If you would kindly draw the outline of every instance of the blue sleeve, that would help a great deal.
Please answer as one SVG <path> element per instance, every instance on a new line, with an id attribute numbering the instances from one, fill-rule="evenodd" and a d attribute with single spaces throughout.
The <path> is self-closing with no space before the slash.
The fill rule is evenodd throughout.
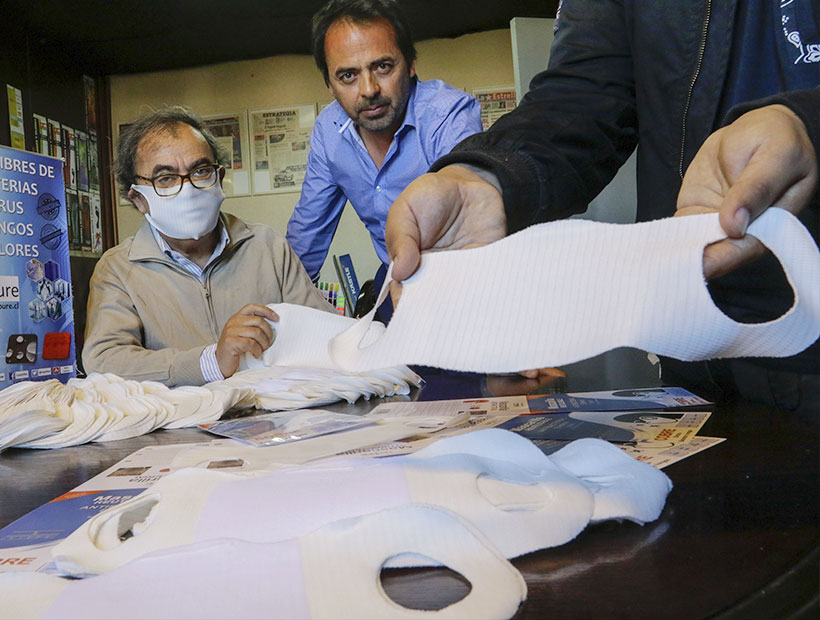
<path id="1" fill-rule="evenodd" d="M 431 135 L 433 148 L 432 155 L 432 160 L 438 159 L 451 151 L 453 147 L 466 138 L 482 131 L 481 114 L 481 108 L 479 102 L 473 96 L 462 93 L 446 113 L 442 114 L 436 128 Z"/>
<path id="2" fill-rule="evenodd" d="M 322 135 L 321 125 L 317 124 L 311 135 L 311 147 L 309 152 L 305 177 L 300 198 L 288 223 L 286 236 L 289 243 L 304 265 L 311 279 L 315 281 L 318 277 L 339 222 L 342 212 L 347 200 L 341 189 L 335 182 L 328 165 L 327 156 Z"/>

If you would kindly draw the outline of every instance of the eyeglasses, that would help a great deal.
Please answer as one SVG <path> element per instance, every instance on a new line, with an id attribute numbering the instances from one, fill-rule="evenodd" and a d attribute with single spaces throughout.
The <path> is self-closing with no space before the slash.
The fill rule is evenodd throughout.
<path id="1" fill-rule="evenodd" d="M 184 179 L 188 179 L 191 185 L 199 189 L 206 189 L 216 184 L 218 180 L 218 170 L 222 167 L 218 164 L 204 164 L 195 168 L 185 175 L 167 173 L 163 173 L 152 178 L 136 175 L 136 178 L 151 182 L 155 191 L 159 196 L 168 197 L 176 195 L 181 191 Z"/>

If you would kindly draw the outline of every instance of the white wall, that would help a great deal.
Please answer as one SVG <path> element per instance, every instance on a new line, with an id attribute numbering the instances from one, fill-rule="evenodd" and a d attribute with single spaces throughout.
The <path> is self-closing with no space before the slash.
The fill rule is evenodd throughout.
<path id="1" fill-rule="evenodd" d="M 190 69 L 130 75 L 112 76 L 110 82 L 112 117 L 112 135 L 116 136 L 119 125 L 133 120 L 152 107 L 167 105 L 183 105 L 202 115 L 206 115 L 284 106 L 328 102 L 332 99 L 311 56 L 286 55 L 248 61 L 232 62 Z M 510 85 L 514 83 L 510 30 L 503 29 L 449 39 L 418 41 L 417 71 L 422 80 L 438 78 L 465 90 Z M 298 193 L 229 197 L 222 208 L 250 222 L 264 222 L 283 233 L 298 197 Z M 360 281 L 372 277 L 379 265 L 368 233 L 348 204 L 328 255 L 351 253 Z M 130 206 L 117 206 L 117 217 L 120 240 L 132 235 L 142 223 L 142 216 Z M 321 271 L 321 280 L 336 281 L 336 274 L 329 259 Z"/>

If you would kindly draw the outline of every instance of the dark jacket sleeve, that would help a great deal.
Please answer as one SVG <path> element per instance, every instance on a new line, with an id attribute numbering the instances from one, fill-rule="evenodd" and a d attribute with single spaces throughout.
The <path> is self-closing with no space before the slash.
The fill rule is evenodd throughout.
<path id="1" fill-rule="evenodd" d="M 564 0 L 558 21 L 548 69 L 536 76 L 518 108 L 500 119 L 487 132 L 467 138 L 431 166 L 433 171 L 452 163 L 469 163 L 491 170 L 501 182 L 509 233 L 534 223 L 557 219 L 585 211 L 590 201 L 602 190 L 633 151 L 637 142 L 636 106 L 632 59 L 622 3 L 614 0 L 600 0 L 594 3 Z"/>

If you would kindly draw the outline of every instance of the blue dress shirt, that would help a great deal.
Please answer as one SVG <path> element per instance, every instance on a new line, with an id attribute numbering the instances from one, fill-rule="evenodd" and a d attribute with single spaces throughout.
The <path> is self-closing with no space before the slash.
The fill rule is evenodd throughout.
<path id="1" fill-rule="evenodd" d="M 386 264 L 388 260 L 385 242 L 385 226 L 388 210 L 395 199 L 410 182 L 427 171 L 430 165 L 464 138 L 481 131 L 480 107 L 475 98 L 438 80 L 421 81 L 413 78 L 404 121 L 395 134 L 381 168 L 375 165 L 352 121 L 336 101 L 319 113 L 311 137 L 311 146 L 301 195 L 287 228 L 287 240 L 302 261 L 310 277 L 315 280 L 323 264 L 346 202 L 350 202 L 369 232 L 379 259 Z"/>

